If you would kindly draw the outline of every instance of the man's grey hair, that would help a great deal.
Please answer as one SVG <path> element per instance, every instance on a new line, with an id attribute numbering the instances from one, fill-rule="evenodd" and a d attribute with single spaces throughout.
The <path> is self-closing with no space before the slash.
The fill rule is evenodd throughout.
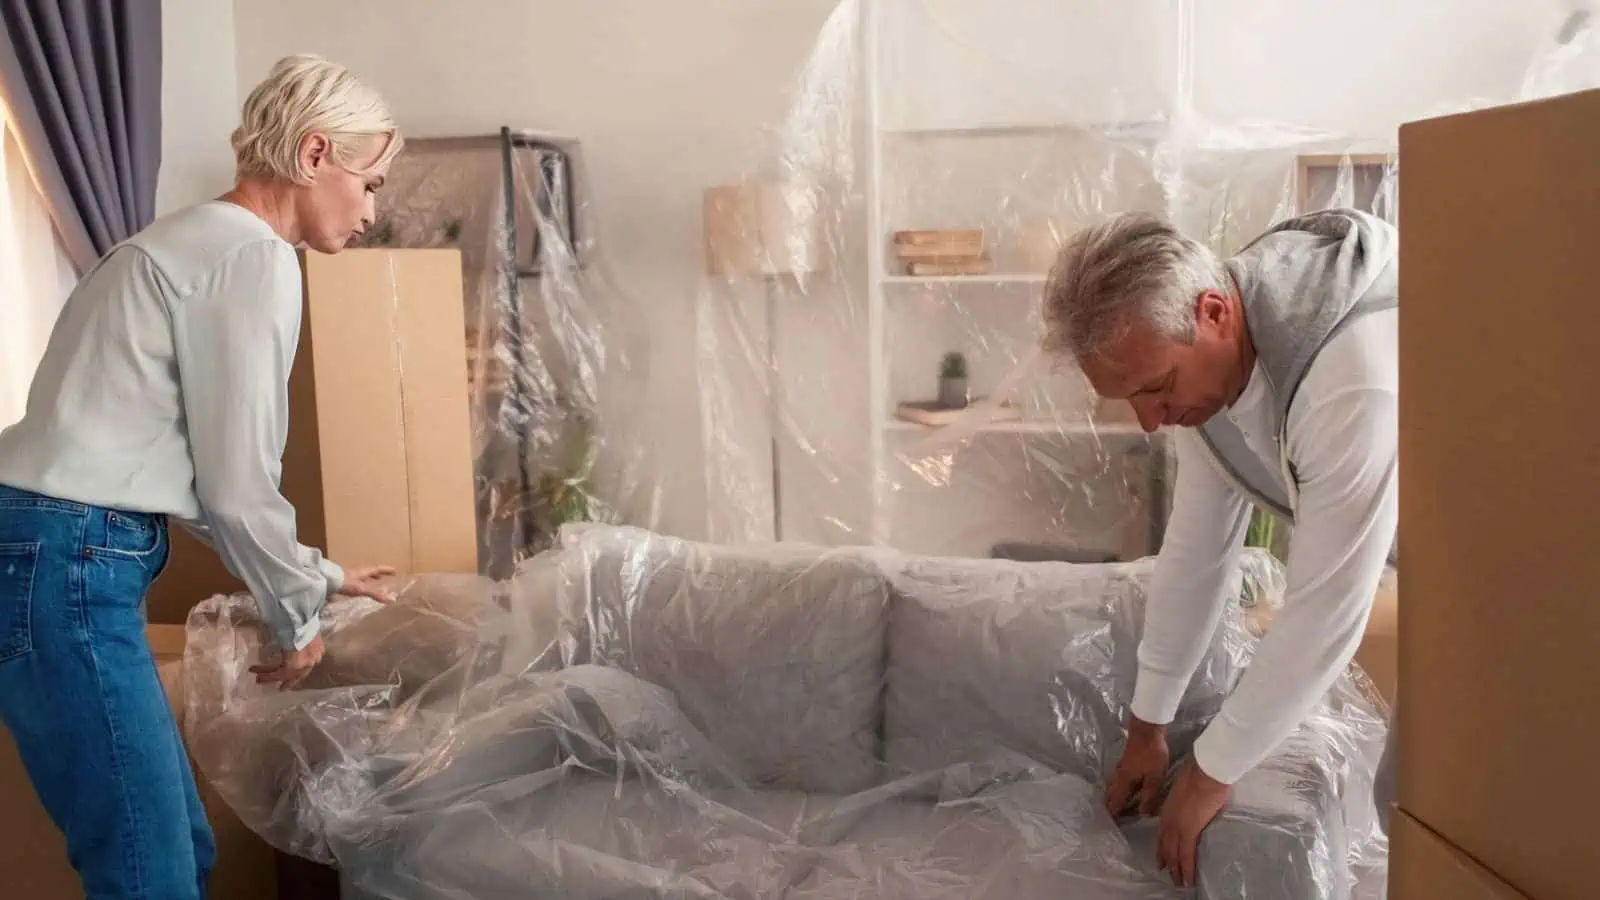
<path id="1" fill-rule="evenodd" d="M 1044 350 L 1081 360 L 1103 352 L 1136 322 L 1143 321 L 1167 337 L 1189 344 L 1195 337 L 1195 298 L 1209 289 L 1231 294 L 1231 281 L 1224 266 L 1208 247 L 1184 235 L 1168 222 L 1145 213 L 1128 213 L 1076 233 L 1064 244 L 1049 275 L 1043 296 Z"/>

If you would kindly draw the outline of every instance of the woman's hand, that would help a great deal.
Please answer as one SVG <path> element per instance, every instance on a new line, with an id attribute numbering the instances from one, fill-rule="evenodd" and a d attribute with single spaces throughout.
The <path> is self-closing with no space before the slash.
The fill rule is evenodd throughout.
<path id="1" fill-rule="evenodd" d="M 292 689 L 307 677 L 322 659 L 325 651 L 323 636 L 319 634 L 301 650 L 285 652 L 276 664 L 261 664 L 250 667 L 250 672 L 256 675 L 258 683 L 277 684 L 284 689 Z M 337 593 L 346 597 L 367 597 L 382 603 L 391 603 L 394 598 L 393 592 L 382 581 L 394 575 L 396 570 L 388 566 L 375 566 L 346 570 L 344 583 Z"/>
<path id="2" fill-rule="evenodd" d="M 303 649 L 283 653 L 278 663 L 274 665 L 261 664 L 250 667 L 250 672 L 256 675 L 258 684 L 278 684 L 284 690 L 292 689 L 308 676 L 324 655 L 325 645 L 322 637 L 319 633 Z"/>
<path id="3" fill-rule="evenodd" d="M 351 597 L 367 597 L 382 603 L 391 603 L 395 598 L 392 590 L 382 581 L 394 575 L 396 570 L 388 566 L 374 566 L 346 570 L 344 584 L 337 592 L 340 596 Z"/>

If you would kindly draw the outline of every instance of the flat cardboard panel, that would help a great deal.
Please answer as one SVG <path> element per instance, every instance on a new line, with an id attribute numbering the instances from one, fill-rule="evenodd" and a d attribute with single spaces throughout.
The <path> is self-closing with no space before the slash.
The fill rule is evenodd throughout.
<path id="1" fill-rule="evenodd" d="M 146 625 L 146 637 L 151 649 L 159 664 L 173 660 L 181 660 L 186 646 L 186 631 L 182 625 Z"/>
<path id="2" fill-rule="evenodd" d="M 1401 241 L 1401 526 L 1407 600 L 1401 608 L 1400 801 L 1404 809 L 1531 897 L 1541 900 L 1591 899 L 1600 880 L 1600 856 L 1592 853 L 1592 810 L 1600 807 L 1600 771 L 1594 755 L 1600 740 L 1600 695 L 1592 669 L 1600 626 L 1600 553 L 1594 547 L 1600 516 L 1600 432 L 1590 412 L 1600 380 L 1600 268 L 1595 228 L 1600 212 L 1600 91 L 1410 124 L 1402 128 Z"/>
<path id="3" fill-rule="evenodd" d="M 404 446 L 409 477 L 410 570 L 416 572 L 476 572 L 478 555 L 472 462 L 472 451 L 464 341 L 442 342 L 439 336 L 465 334 L 460 256 L 453 250 L 419 250 L 396 256 L 401 369 L 399 382 L 406 425 Z"/>
<path id="4" fill-rule="evenodd" d="M 1391 821 L 1391 853 L 1388 897 L 1392 900 L 1530 900 L 1527 896 L 1517 891 L 1418 821 L 1403 812 L 1397 812 Z"/>
<path id="5" fill-rule="evenodd" d="M 351 567 L 382 563 L 408 567 L 411 543 L 405 418 L 401 394 L 400 295 L 393 253 L 385 250 L 349 250 L 334 256 L 304 252 L 305 289 L 314 334 L 325 337 L 312 345 L 317 377 L 316 409 L 322 479 L 322 510 L 327 530 L 327 554 L 336 561 Z M 463 341 L 452 334 L 454 345 Z"/>
<path id="6" fill-rule="evenodd" d="M 84 896 L 75 872 L 68 861 L 64 840 L 38 801 L 9 731 L 0 726 L 0 802 L 5 809 L 0 818 L 0 872 L 3 878 L 5 896 L 43 900 L 80 900 Z"/>
<path id="7" fill-rule="evenodd" d="M 0 895 L 31 900 L 81 900 L 84 894 L 66 854 L 65 842 L 37 800 L 9 733 L 0 727 L 0 800 L 4 805 L 4 815 L 0 815 L 0 870 L 4 885 Z M 218 855 L 209 895 L 230 900 L 272 900 L 277 897 L 274 851 L 243 824 L 201 776 L 199 780 L 201 798 L 216 837 Z M 145 632 L 157 662 L 159 675 L 177 716 L 182 716 L 181 663 L 184 646 L 183 627 L 154 625 Z"/>

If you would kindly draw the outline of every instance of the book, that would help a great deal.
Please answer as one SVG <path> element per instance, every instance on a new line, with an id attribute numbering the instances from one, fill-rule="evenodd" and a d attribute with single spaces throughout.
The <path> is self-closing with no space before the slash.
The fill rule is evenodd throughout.
<path id="1" fill-rule="evenodd" d="M 923 277 L 961 276 L 990 274 L 991 269 L 990 262 L 986 257 L 976 259 L 929 261 L 918 261 L 909 263 L 906 268 L 907 275 Z"/>
<path id="2" fill-rule="evenodd" d="M 893 236 L 894 243 L 898 246 L 923 246 L 953 244 L 977 244 L 981 246 L 984 242 L 984 231 L 980 228 L 958 228 L 954 229 L 937 229 L 903 230 L 895 232 Z"/>
<path id="3" fill-rule="evenodd" d="M 940 245 L 902 246 L 896 248 L 896 258 L 902 261 L 930 261 L 934 262 L 953 261 L 962 261 L 981 258 L 986 255 L 985 248 L 982 244 L 941 244 Z"/>

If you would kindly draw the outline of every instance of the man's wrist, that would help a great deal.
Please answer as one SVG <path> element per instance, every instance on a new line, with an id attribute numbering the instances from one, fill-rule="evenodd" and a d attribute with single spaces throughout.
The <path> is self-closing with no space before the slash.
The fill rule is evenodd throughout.
<path id="1" fill-rule="evenodd" d="M 1241 760 L 1236 752 L 1228 752 L 1228 734 L 1226 720 L 1221 716 L 1217 716 L 1196 740 L 1191 756 L 1195 768 L 1209 779 L 1223 785 L 1232 785 L 1254 765 Z"/>
<path id="2" fill-rule="evenodd" d="M 1159 738 L 1165 740 L 1168 727 L 1164 724 L 1153 723 L 1142 719 L 1134 715 L 1129 715 L 1128 728 L 1130 739 L 1137 739 L 1141 738 L 1154 739 Z"/>
<path id="3" fill-rule="evenodd" d="M 1186 677 L 1177 677 L 1153 670 L 1141 665 L 1138 673 L 1130 706 L 1130 714 L 1147 722 L 1166 724 L 1172 721 L 1188 688 L 1190 679 Z"/>
<path id="4" fill-rule="evenodd" d="M 1214 790 L 1226 790 L 1231 786 L 1213 777 L 1206 772 L 1204 767 L 1200 762 L 1197 756 L 1191 755 L 1187 761 L 1187 765 L 1194 777 L 1199 780 L 1201 786 Z"/>

